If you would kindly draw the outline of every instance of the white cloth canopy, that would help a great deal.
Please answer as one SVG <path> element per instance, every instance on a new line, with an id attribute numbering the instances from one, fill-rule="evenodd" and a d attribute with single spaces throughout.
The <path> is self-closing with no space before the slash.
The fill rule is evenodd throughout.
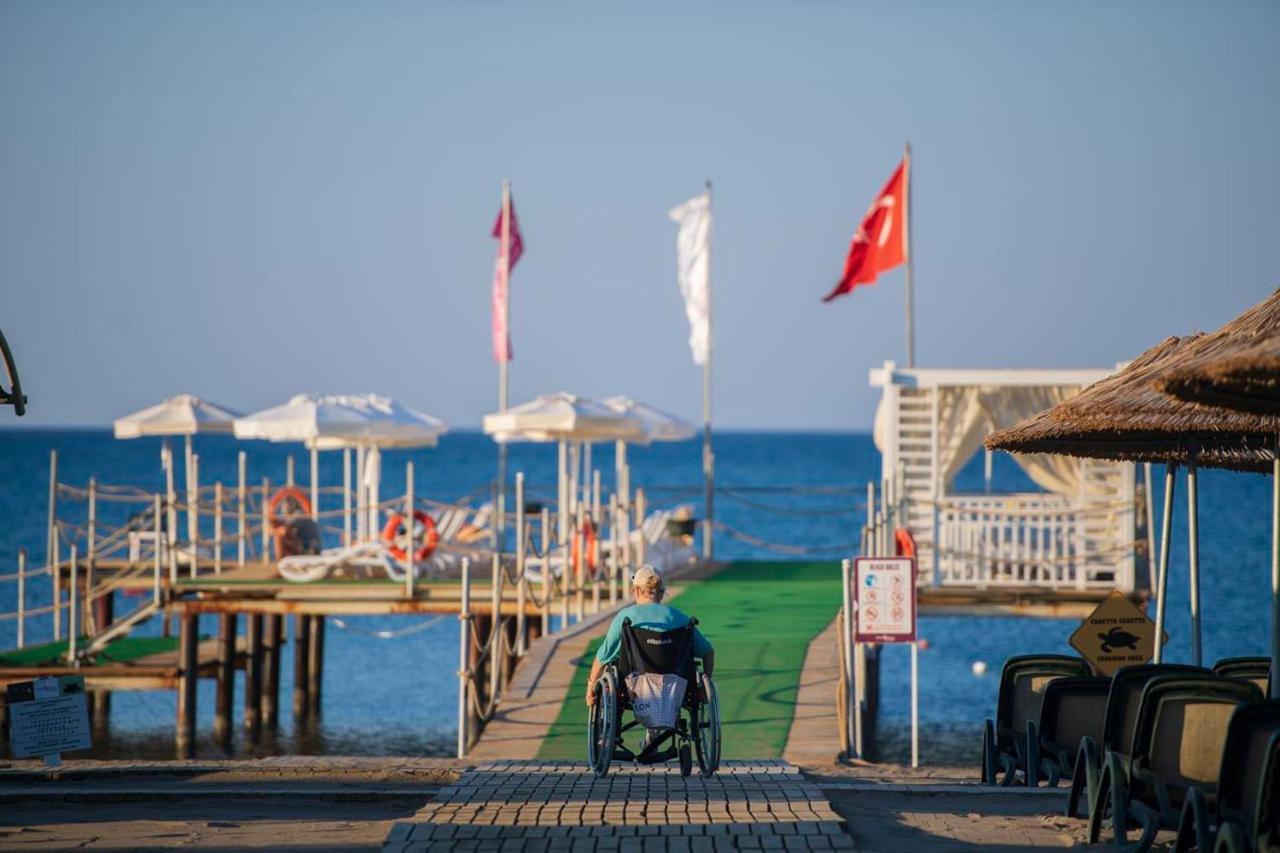
<path id="1" fill-rule="evenodd" d="M 181 394 L 155 405 L 114 420 L 114 434 L 117 439 L 127 439 L 149 436 L 187 435 L 211 433 L 231 434 L 233 430 L 233 421 L 238 417 L 239 413 L 189 394 Z"/>
<path id="2" fill-rule="evenodd" d="M 441 420 L 414 410 L 391 399 L 377 394 L 351 395 L 300 394 L 290 399 L 287 403 L 236 419 L 233 430 L 238 438 L 304 442 L 311 448 L 323 450 L 357 446 L 392 447 L 435 447 L 439 437 L 447 432 L 447 425 Z"/>
<path id="3" fill-rule="evenodd" d="M 500 442 L 523 441 L 546 442 L 550 441 L 591 442 L 623 440 L 629 442 L 644 443 L 648 437 L 644 424 L 636 417 L 616 411 L 603 403 L 563 392 L 540 396 L 528 402 L 485 416 L 483 420 L 484 432 Z"/>
<path id="4" fill-rule="evenodd" d="M 1074 396 L 1081 387 L 1056 385 L 1032 386 L 941 386 L 935 389 L 938 399 L 938 436 L 937 461 L 944 490 L 948 488 L 956 475 L 981 446 L 986 435 L 993 431 L 1006 428 Z M 1013 454 L 1012 458 L 1038 486 L 1050 492 L 1076 496 L 1082 487 L 1083 460 L 1071 457 L 1043 454 Z M 883 450 L 888 430 L 888 410 L 883 397 L 876 413 L 874 438 L 877 448 Z"/>
<path id="5" fill-rule="evenodd" d="M 679 224 L 677 239 L 677 277 L 690 325 L 689 343 L 694 364 L 703 365 L 707 361 L 711 344 L 710 335 L 710 247 L 712 219 L 710 193 L 705 192 L 671 209 L 668 214 L 669 218 Z"/>
<path id="6" fill-rule="evenodd" d="M 646 404 L 625 396 L 615 396 L 607 399 L 603 402 L 613 410 L 640 420 L 644 426 L 647 436 L 647 441 L 681 441 L 691 439 L 697 435 L 697 427 L 690 423 Z"/>

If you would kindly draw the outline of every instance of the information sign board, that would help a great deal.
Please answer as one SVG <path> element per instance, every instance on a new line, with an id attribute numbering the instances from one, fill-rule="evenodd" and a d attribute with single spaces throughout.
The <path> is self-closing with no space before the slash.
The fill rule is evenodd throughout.
<path id="1" fill-rule="evenodd" d="M 909 557 L 895 557 L 875 558 L 864 557 L 853 560 L 853 595 L 855 606 L 854 641 L 862 643 L 914 643 L 916 639 L 916 559 Z"/>
<path id="2" fill-rule="evenodd" d="M 1154 655 L 1155 625 L 1145 612 L 1120 591 L 1113 591 L 1082 623 L 1069 639 L 1070 645 L 1078 651 L 1100 675 L 1110 676 L 1124 666 L 1146 663 Z"/>
<path id="3" fill-rule="evenodd" d="M 10 714 L 11 741 L 14 758 L 52 756 L 74 750 L 91 748 L 91 740 L 83 675 L 65 675 L 9 684 L 5 691 Z"/>

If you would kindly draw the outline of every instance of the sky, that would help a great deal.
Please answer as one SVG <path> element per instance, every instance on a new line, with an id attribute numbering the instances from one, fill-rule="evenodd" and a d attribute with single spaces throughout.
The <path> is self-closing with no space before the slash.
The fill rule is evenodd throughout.
<path id="1" fill-rule="evenodd" d="M 913 239 L 918 365 L 937 367 L 1110 367 L 1168 335 L 1215 328 L 1280 286 L 1280 5 L 1273 2 L 851 2 L 705 3 L 81 2 L 0 0 L 0 326 L 15 351 L 31 405 L 22 425 L 99 425 L 175 393 L 190 392 L 248 412 L 303 392 L 383 392 L 467 430 L 498 403 L 488 322 L 501 179 L 510 177 L 526 250 L 512 277 L 512 402 L 560 388 L 597 398 L 623 392 L 696 421 L 702 390 L 675 277 L 675 228 L 665 211 L 714 182 L 714 407 L 717 426 L 746 429 L 867 429 L 877 400 L 866 373 L 886 360 L 905 361 L 902 269 L 829 305 L 819 301 L 838 279 L 850 236 L 910 140 L 913 150 Z"/>

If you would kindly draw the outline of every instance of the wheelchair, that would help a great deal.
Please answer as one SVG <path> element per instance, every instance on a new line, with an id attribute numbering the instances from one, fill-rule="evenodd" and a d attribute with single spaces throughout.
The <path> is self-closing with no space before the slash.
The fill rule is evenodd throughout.
<path id="1" fill-rule="evenodd" d="M 696 618 L 684 627 L 664 632 L 634 627 L 628 618 L 622 624 L 622 645 L 619 659 L 605 668 L 596 684 L 588 722 L 588 761 L 596 777 L 605 778 L 613 761 L 627 761 L 648 765 L 679 759 L 681 776 L 691 776 L 695 754 L 701 776 L 710 777 L 717 771 L 720 761 L 721 727 L 717 694 L 712 678 L 704 673 L 692 650 Z M 625 733 L 635 730 L 642 739 L 647 732 L 634 717 L 624 724 L 623 712 L 633 711 L 623 675 L 632 673 L 676 674 L 686 679 L 686 687 L 674 728 L 661 729 L 636 751 L 625 744 Z"/>

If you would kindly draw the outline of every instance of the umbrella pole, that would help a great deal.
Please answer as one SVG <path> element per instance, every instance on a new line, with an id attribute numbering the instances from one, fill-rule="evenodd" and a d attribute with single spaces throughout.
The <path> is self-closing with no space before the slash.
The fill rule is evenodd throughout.
<path id="1" fill-rule="evenodd" d="M 1144 463 L 1145 505 L 1147 547 L 1148 580 L 1149 588 L 1154 591 L 1156 587 L 1156 539 L 1154 515 L 1154 486 L 1152 468 L 1152 463 Z"/>
<path id="2" fill-rule="evenodd" d="M 1202 648 L 1199 585 L 1198 510 L 1198 480 L 1196 455 L 1193 451 L 1188 457 L 1187 474 L 1189 573 L 1189 591 L 1191 630 L 1191 651 L 1192 665 L 1202 666 Z"/>
<path id="3" fill-rule="evenodd" d="M 318 520 L 319 514 L 319 450 L 313 446 L 310 450 L 310 478 L 311 516 L 313 520 Z"/>
<path id="4" fill-rule="evenodd" d="M 1163 662 L 1164 630 L 1165 621 L 1167 580 L 1174 492 L 1176 484 L 1177 462 L 1166 463 L 1165 484 L 1162 518 L 1161 543 L 1157 583 L 1156 625 L 1153 662 L 1158 664 Z"/>
<path id="5" fill-rule="evenodd" d="M 357 447 L 356 454 L 355 483 L 355 504 L 356 534 L 357 540 L 362 542 L 367 539 L 366 530 L 365 487 L 365 447 L 362 445 Z"/>
<path id="6" fill-rule="evenodd" d="M 1280 437 L 1278 437 L 1275 457 L 1273 463 L 1272 565 L 1271 570 L 1272 606 L 1271 662 L 1270 668 L 1269 691 L 1271 699 L 1280 698 Z"/>
<path id="7" fill-rule="evenodd" d="M 343 547 L 351 546 L 352 527 L 351 522 L 351 448 L 343 448 Z"/>

